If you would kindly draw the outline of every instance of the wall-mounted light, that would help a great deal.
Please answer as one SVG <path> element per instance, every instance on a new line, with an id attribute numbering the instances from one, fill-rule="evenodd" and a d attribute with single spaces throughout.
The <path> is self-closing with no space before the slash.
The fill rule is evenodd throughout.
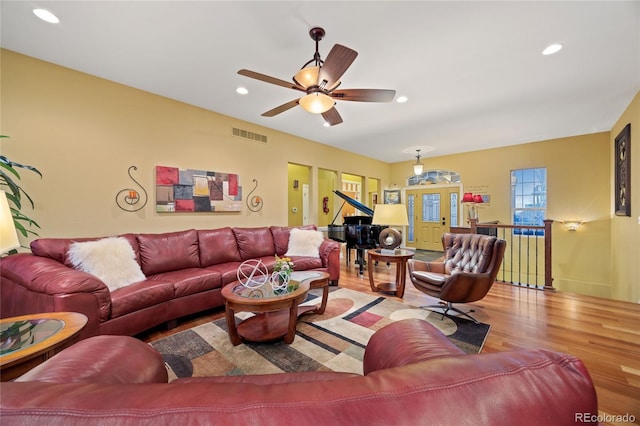
<path id="1" fill-rule="evenodd" d="M 116 195 L 115 199 L 118 207 L 125 211 L 134 212 L 141 210 L 146 205 L 148 198 L 148 194 L 144 188 L 131 174 L 131 170 L 137 170 L 137 166 L 130 166 L 128 170 L 128 174 L 132 181 L 139 186 L 143 193 L 143 194 L 132 188 L 126 188 L 119 191 Z"/>
<path id="2" fill-rule="evenodd" d="M 579 220 L 569 220 L 565 221 L 562 221 L 563 226 L 564 225 L 567 230 L 572 231 L 576 231 L 582 226 L 584 222 Z"/>
<path id="3" fill-rule="evenodd" d="M 421 156 L 420 155 L 420 149 L 417 149 L 417 157 L 416 155 L 417 160 L 415 164 L 413 166 L 414 175 L 420 175 L 423 173 L 423 169 L 424 169 L 423 165 L 420 161 Z"/>
<path id="4" fill-rule="evenodd" d="M 293 188 L 296 189 L 299 187 L 299 181 L 297 180 L 293 180 Z"/>
<path id="5" fill-rule="evenodd" d="M 138 202 L 139 197 L 139 193 L 137 191 L 133 190 L 129 190 L 128 195 L 125 196 L 125 202 L 126 202 L 131 205 L 132 205 Z"/>
<path id="6" fill-rule="evenodd" d="M 253 189 L 249 193 L 246 200 L 247 206 L 249 210 L 253 212 L 257 212 L 261 210 L 263 206 L 263 201 L 262 197 L 256 195 L 252 196 L 251 194 L 257 189 L 258 185 L 258 181 L 254 177 L 253 181 L 255 185 Z"/>

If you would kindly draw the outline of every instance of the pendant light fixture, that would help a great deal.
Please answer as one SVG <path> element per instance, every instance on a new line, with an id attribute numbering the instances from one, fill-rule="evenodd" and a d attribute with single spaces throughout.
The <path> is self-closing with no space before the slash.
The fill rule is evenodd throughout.
<path id="1" fill-rule="evenodd" d="M 423 172 L 423 165 L 420 161 L 421 156 L 420 155 L 420 149 L 417 149 L 417 157 L 416 155 L 417 160 L 415 164 L 413 166 L 414 175 L 421 175 Z"/>

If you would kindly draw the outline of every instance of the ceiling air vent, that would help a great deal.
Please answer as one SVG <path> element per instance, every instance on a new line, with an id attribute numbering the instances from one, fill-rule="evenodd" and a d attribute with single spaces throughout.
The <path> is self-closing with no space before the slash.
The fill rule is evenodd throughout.
<path id="1" fill-rule="evenodd" d="M 235 136 L 247 139 L 254 141 L 263 143 L 267 143 L 267 136 L 242 129 L 232 128 L 232 132 L 233 136 Z"/>

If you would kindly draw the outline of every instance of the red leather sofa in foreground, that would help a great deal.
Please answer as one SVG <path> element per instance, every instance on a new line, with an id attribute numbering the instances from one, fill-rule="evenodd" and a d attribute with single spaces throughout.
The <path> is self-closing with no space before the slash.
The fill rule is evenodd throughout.
<path id="1" fill-rule="evenodd" d="M 410 319 L 393 323 L 377 331 L 370 340 L 365 350 L 363 375 L 333 372 L 314 372 L 176 379 L 169 384 L 161 357 L 148 345 L 127 336 L 100 336 L 85 340 L 65 350 L 13 382 L 1 383 L 0 416 L 3 426 L 22 425 L 191 425 L 411 425 L 534 425 L 547 426 L 580 424 L 597 416 L 596 394 L 590 377 L 581 361 L 569 355 L 543 350 L 522 350 L 498 353 L 466 355 L 430 324 L 422 320 Z"/>
<path id="2" fill-rule="evenodd" d="M 96 240 L 100 238 L 40 238 L 31 243 L 32 254 L 16 254 L 1 259 L 0 314 L 3 318 L 35 313 L 69 311 L 84 313 L 89 319 L 81 333 L 80 338 L 101 334 L 135 335 L 150 328 L 184 316 L 225 305 L 220 288 L 237 279 L 236 271 L 241 262 L 251 259 L 260 259 L 271 270 L 275 262 L 275 255 L 282 256 L 287 252 L 291 228 L 273 226 L 250 228 L 225 228 L 206 230 L 190 230 L 157 234 L 122 234 L 130 244 L 146 279 L 111 292 L 103 282 L 94 275 L 74 269 L 69 258 L 69 249 L 72 243 Z M 340 273 L 340 243 L 324 238 L 319 248 L 319 257 L 292 256 L 295 270 L 320 270 L 328 273 L 330 281 L 337 285 Z M 299 228 L 316 230 L 314 225 Z"/>

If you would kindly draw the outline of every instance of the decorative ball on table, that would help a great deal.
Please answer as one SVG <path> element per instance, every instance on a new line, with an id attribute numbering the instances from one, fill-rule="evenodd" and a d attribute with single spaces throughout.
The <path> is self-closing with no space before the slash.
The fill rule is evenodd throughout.
<path id="1" fill-rule="evenodd" d="M 262 286 L 270 280 L 268 269 L 262 261 L 258 259 L 250 259 L 244 262 L 237 268 L 237 280 L 244 286 L 250 288 L 258 288 Z"/>
<path id="2" fill-rule="evenodd" d="M 287 293 L 290 280 L 290 274 L 283 271 L 277 272 L 274 271 L 271 276 L 270 283 L 274 293 L 278 294 Z"/>
<path id="3" fill-rule="evenodd" d="M 289 291 L 289 285 L 291 274 L 293 270 L 293 263 L 291 259 L 287 257 L 280 258 L 276 255 L 276 262 L 274 266 L 274 271 L 271 275 L 270 283 L 275 293 L 285 293 Z"/>

